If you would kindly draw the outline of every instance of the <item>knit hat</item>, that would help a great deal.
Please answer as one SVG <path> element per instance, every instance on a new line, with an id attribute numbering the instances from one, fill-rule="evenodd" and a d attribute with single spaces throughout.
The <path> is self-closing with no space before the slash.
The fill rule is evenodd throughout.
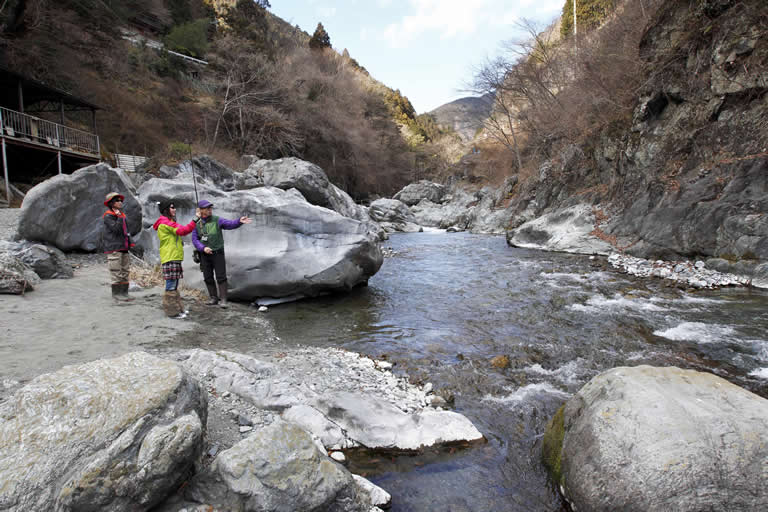
<path id="1" fill-rule="evenodd" d="M 115 192 L 111 192 L 106 195 L 106 197 L 104 203 L 105 206 L 110 207 L 110 203 L 118 198 L 120 201 L 124 201 L 124 196 Z"/>

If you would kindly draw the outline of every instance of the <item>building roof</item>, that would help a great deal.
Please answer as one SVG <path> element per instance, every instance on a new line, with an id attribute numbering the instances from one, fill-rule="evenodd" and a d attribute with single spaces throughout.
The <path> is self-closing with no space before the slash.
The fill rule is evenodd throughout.
<path id="1" fill-rule="evenodd" d="M 60 101 L 71 108 L 66 110 L 102 110 L 98 106 L 60 90 L 49 86 L 41 82 L 2 67 L 0 67 L 0 104 L 9 108 L 18 109 L 18 84 L 20 80 L 23 88 L 23 102 L 25 106 L 45 101 L 56 103 Z"/>

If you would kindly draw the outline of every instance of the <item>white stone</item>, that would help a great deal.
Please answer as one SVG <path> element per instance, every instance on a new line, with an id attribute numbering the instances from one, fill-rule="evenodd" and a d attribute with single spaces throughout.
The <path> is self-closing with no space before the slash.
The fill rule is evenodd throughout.
<path id="1" fill-rule="evenodd" d="M 335 451 L 330 454 L 331 458 L 336 461 L 342 463 L 346 461 L 346 458 L 343 452 L 337 451 Z"/>

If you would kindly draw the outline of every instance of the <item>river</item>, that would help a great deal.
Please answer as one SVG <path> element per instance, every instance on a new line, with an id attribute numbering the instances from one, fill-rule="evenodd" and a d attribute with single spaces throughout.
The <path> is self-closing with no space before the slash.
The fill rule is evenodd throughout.
<path id="1" fill-rule="evenodd" d="M 564 505 L 548 481 L 539 457 L 541 440 L 547 421 L 568 398 L 597 373 L 618 366 L 652 365 L 675 366 L 712 372 L 768 398 L 768 293 L 762 290 L 734 288 L 690 293 L 665 286 L 661 280 L 644 280 L 618 273 L 585 256 L 509 248 L 502 237 L 465 234 L 421 233 L 394 236 L 383 245 L 392 253 L 366 287 L 356 289 L 352 294 L 272 307 L 268 315 L 284 343 L 342 347 L 389 360 L 415 380 L 448 389 L 455 397 L 455 409 L 473 420 L 489 442 L 464 449 L 444 450 L 413 456 L 381 457 L 374 461 L 353 458 L 350 469 L 365 475 L 393 494 L 392 511 L 558 511 Z M 512 364 L 504 370 L 489 363 L 496 355 L 508 355 Z"/>

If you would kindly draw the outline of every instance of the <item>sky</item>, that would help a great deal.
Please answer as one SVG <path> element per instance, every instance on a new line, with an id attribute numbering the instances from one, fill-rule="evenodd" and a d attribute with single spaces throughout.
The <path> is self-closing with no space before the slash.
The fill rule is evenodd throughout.
<path id="1" fill-rule="evenodd" d="M 475 70 L 488 58 L 498 56 L 502 42 L 521 38 L 521 33 L 515 24 L 524 18 L 536 21 L 544 27 L 559 15 L 566 0 L 270 0 L 272 13 L 312 35 L 318 22 L 322 23 L 330 37 L 332 46 L 340 53 L 345 49 L 376 79 L 407 96 L 418 114 L 427 112 L 456 99 L 472 95 L 466 90 Z"/>

